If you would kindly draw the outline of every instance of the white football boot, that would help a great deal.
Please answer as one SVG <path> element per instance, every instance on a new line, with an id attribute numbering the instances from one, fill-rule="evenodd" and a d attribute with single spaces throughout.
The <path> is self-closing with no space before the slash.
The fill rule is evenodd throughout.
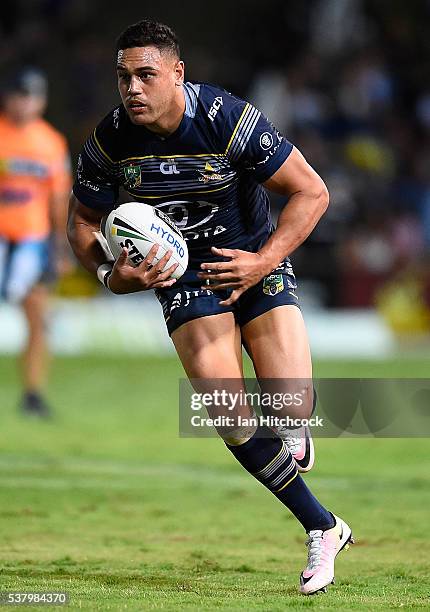
<path id="1" fill-rule="evenodd" d="M 328 584 L 334 584 L 334 566 L 336 557 L 341 550 L 349 548 L 349 543 L 354 544 L 351 528 L 340 518 L 334 515 L 333 516 L 336 522 L 334 527 L 325 531 L 319 530 L 313 530 L 309 532 L 306 544 L 308 548 L 308 561 L 306 569 L 301 573 L 300 580 L 300 592 L 305 595 L 310 595 L 320 592 L 326 593 Z"/>

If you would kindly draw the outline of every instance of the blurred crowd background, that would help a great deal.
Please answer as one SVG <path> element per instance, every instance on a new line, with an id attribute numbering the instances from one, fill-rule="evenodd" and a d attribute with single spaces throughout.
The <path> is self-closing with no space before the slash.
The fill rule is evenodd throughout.
<path id="1" fill-rule="evenodd" d="M 47 118 L 68 137 L 74 161 L 82 143 L 98 121 L 118 102 L 114 66 L 114 39 L 125 26 L 147 16 L 164 21 L 178 32 L 189 79 L 213 82 L 253 102 L 297 146 L 325 179 L 331 194 L 331 207 L 313 234 L 292 259 L 310 302 L 327 307 L 368 307 L 376 304 L 394 325 L 430 329 L 430 276 L 429 272 L 430 232 L 430 0 L 248 0 L 223 0 L 150 3 L 143 0 L 112 4 L 99 0 L 2 0 L 0 7 L 0 70 L 18 61 L 44 68 L 51 83 Z M 274 215 L 283 202 L 274 197 Z"/>

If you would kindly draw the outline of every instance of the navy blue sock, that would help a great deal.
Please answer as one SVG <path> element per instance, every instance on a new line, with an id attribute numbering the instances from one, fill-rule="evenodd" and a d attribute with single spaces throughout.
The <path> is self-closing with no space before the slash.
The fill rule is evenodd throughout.
<path id="1" fill-rule="evenodd" d="M 227 447 L 246 470 L 256 478 L 278 498 L 294 515 L 308 532 L 315 529 L 325 530 L 334 526 L 334 520 L 332 514 L 321 505 L 308 488 L 298 472 L 294 459 L 283 441 L 278 437 L 274 437 L 273 431 L 266 427 L 260 426 L 252 438 L 242 445 L 234 446 L 226 444 Z"/>

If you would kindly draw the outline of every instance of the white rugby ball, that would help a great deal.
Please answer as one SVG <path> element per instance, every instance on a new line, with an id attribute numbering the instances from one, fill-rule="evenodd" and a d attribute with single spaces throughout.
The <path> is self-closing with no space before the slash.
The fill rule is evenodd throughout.
<path id="1" fill-rule="evenodd" d="M 102 221 L 101 230 L 108 243 L 110 249 L 114 257 L 118 258 L 124 248 L 128 249 L 128 260 L 131 265 L 137 266 L 142 262 L 154 244 L 160 245 L 153 263 L 155 265 L 165 254 L 170 249 L 173 253 L 169 261 L 165 266 L 163 271 L 175 263 L 179 264 L 172 276 L 177 279 L 183 275 L 188 265 L 188 250 L 186 242 L 181 232 L 167 215 L 150 205 L 138 202 L 128 202 L 115 209 Z"/>

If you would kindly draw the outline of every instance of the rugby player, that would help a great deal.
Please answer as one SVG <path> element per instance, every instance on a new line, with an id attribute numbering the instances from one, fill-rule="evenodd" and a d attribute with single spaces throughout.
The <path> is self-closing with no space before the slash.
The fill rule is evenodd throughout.
<path id="1" fill-rule="evenodd" d="M 67 217 L 67 206 L 71 185 L 69 154 L 65 138 L 42 118 L 47 99 L 47 82 L 42 72 L 31 67 L 17 67 L 4 76 L 1 87 L 0 140 L 0 296 L 13 303 L 21 305 L 25 313 L 28 329 L 28 336 L 23 355 L 23 381 L 24 391 L 21 402 L 23 413 L 44 417 L 49 416 L 49 410 L 42 393 L 47 371 L 47 338 L 46 320 L 48 301 L 48 281 L 52 279 L 54 261 L 58 271 L 67 269 L 71 259 L 65 254 L 70 250 L 64 235 Z"/>
<path id="2" fill-rule="evenodd" d="M 259 380 L 305 380 L 306 415 L 311 415 L 313 398 L 311 360 L 304 322 L 298 304 L 295 279 L 288 255 L 304 241 L 328 206 L 328 192 L 322 180 L 299 153 L 252 105 L 214 85 L 186 82 L 176 34 L 167 26 L 146 19 L 127 28 L 118 38 L 116 52 L 118 85 L 122 103 L 104 118 L 85 143 L 81 153 L 69 209 L 68 236 L 74 252 L 83 265 L 116 294 L 154 289 L 162 306 L 168 330 L 187 375 L 193 382 L 220 379 L 243 380 L 241 346 L 246 346 Z M 297 470 L 311 468 L 308 434 L 290 453 L 288 436 L 286 441 L 265 426 L 257 425 L 218 431 L 237 460 L 296 516 L 308 534 L 308 563 L 300 578 L 300 592 L 308 594 L 323 590 L 334 580 L 334 558 L 352 539 L 351 529 L 344 521 L 324 508 L 309 490 Z M 112 267 L 95 237 L 103 217 L 117 206 L 119 187 L 123 187 L 133 200 L 152 204 L 170 216 L 186 236 L 190 257 L 188 271 L 177 281 L 171 277 L 175 265 L 162 272 L 170 257 L 171 251 L 153 266 L 156 245 L 137 268 L 129 266 L 125 249 Z M 266 189 L 288 197 L 288 204 L 281 213 L 276 231 L 272 226 Z"/>

